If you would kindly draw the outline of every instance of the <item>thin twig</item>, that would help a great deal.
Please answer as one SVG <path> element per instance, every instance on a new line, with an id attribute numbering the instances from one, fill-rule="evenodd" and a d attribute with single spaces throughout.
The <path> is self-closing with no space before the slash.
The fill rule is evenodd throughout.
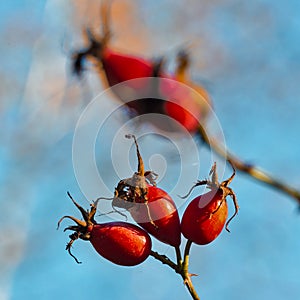
<path id="1" fill-rule="evenodd" d="M 176 264 L 172 261 L 165 255 L 162 255 L 154 251 L 151 251 L 151 256 L 172 268 L 177 273 L 181 276 L 184 281 L 184 283 L 193 299 L 194 300 L 200 300 L 200 299 L 192 283 L 189 272 L 188 271 L 188 262 L 189 250 L 192 242 L 188 241 L 187 244 L 186 248 L 185 253 L 184 263 Z M 179 247 L 176 251 L 177 255 L 177 260 L 179 260 L 178 257 L 182 258 L 181 257 L 181 253 L 180 255 L 177 254 L 178 250 L 180 253 Z M 183 264 L 185 265 L 183 268 Z"/>
<path id="2" fill-rule="evenodd" d="M 191 275 L 188 270 L 189 260 L 189 254 L 192 243 L 192 241 L 188 240 L 187 241 L 184 253 L 184 259 L 182 267 L 181 275 L 184 280 L 184 282 L 188 289 L 190 293 L 194 300 L 200 300 L 199 296 L 197 294 L 196 290 L 195 290 L 191 280 Z"/>
<path id="3" fill-rule="evenodd" d="M 199 125 L 198 129 L 198 133 L 207 146 L 220 156 L 224 158 L 234 166 L 238 170 L 247 174 L 258 181 L 273 187 L 282 192 L 287 194 L 295 199 L 300 206 L 300 191 L 288 185 L 266 173 L 264 170 L 258 169 L 255 165 L 245 163 L 222 147 L 218 141 L 208 136 L 203 126 Z"/>
<path id="4" fill-rule="evenodd" d="M 170 259 L 165 255 L 159 254 L 158 252 L 152 251 L 151 251 L 150 255 L 154 257 L 156 259 L 160 261 L 164 264 L 168 265 L 170 267 L 175 270 L 176 273 L 179 273 L 179 270 L 177 264 L 176 264 Z"/>
<path id="5" fill-rule="evenodd" d="M 177 247 L 175 247 L 176 256 L 177 262 L 178 267 L 181 268 L 182 266 L 182 260 L 180 248 L 178 245 Z"/>
<path id="6" fill-rule="evenodd" d="M 187 240 L 187 241 L 184 253 L 184 257 L 183 268 L 184 272 L 187 272 L 188 271 L 189 257 L 189 253 L 192 243 L 192 241 L 191 240 Z"/>

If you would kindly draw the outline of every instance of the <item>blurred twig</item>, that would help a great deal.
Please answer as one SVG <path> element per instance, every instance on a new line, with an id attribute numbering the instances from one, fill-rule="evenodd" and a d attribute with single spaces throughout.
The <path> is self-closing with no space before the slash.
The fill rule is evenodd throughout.
<path id="1" fill-rule="evenodd" d="M 199 125 L 198 130 L 198 134 L 208 147 L 220 156 L 224 158 L 234 166 L 238 170 L 247 174 L 258 181 L 263 183 L 276 189 L 294 198 L 300 206 L 300 191 L 294 188 L 266 173 L 266 172 L 251 164 L 247 164 L 234 155 L 227 151 L 217 140 L 212 138 L 207 135 L 205 128 L 201 125 Z"/>

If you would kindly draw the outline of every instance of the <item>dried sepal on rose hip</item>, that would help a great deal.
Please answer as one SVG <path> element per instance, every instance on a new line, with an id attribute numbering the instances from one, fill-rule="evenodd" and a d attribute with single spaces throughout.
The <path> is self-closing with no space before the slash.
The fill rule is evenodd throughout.
<path id="1" fill-rule="evenodd" d="M 75 206 L 81 211 L 83 221 L 71 216 L 65 216 L 60 219 L 58 223 L 59 228 L 61 221 L 67 218 L 75 222 L 76 224 L 65 228 L 64 231 L 68 230 L 75 231 L 69 236 L 70 240 L 66 247 L 66 249 L 76 262 L 80 263 L 76 257 L 71 252 L 71 248 L 74 241 L 78 239 L 89 241 L 100 255 L 113 263 L 124 266 L 134 266 L 141 263 L 150 255 L 152 243 L 149 234 L 138 226 L 124 222 L 112 222 L 100 224 L 97 223 L 94 218 L 97 208 L 97 201 L 91 204 L 91 210 L 85 210 L 77 203 L 75 201 L 69 193 L 68 194 Z"/>
<path id="2" fill-rule="evenodd" d="M 110 8 L 111 3 L 107 1 L 102 1 L 100 8 L 100 12 L 102 20 L 102 37 L 96 37 L 90 29 L 86 28 L 83 32 L 83 36 L 86 41 L 88 45 L 86 49 L 74 52 L 72 56 L 72 72 L 80 78 L 85 70 L 84 65 L 84 60 L 87 58 L 101 59 L 101 57 L 105 54 L 106 48 L 109 52 L 109 48 L 108 46 L 111 39 L 111 33 L 109 24 L 110 22 L 109 18 L 110 12 L 111 6 Z"/>
<path id="3" fill-rule="evenodd" d="M 151 171 L 144 171 L 144 164 L 140 154 L 138 144 L 134 135 L 126 135 L 127 138 L 133 138 L 135 143 L 138 160 L 138 170 L 134 173 L 132 177 L 121 180 L 116 187 L 112 205 L 114 207 L 124 208 L 129 211 L 134 220 L 147 231 L 162 242 L 178 248 L 181 242 L 181 235 L 179 215 L 175 204 L 171 197 L 163 190 L 157 187 L 155 181 L 156 174 Z"/>
<path id="4" fill-rule="evenodd" d="M 229 233 L 228 225 L 238 212 L 239 207 L 238 206 L 235 194 L 229 186 L 235 175 L 235 170 L 233 166 L 233 173 L 231 177 L 221 183 L 218 182 L 216 167 L 216 162 L 210 171 L 211 179 L 209 180 L 198 181 L 191 189 L 186 198 L 194 188 L 201 185 L 206 185 L 211 191 L 202 195 L 198 196 L 190 202 L 183 215 L 181 223 L 181 229 L 184 236 L 189 240 L 200 245 L 204 245 L 209 243 L 216 239 L 224 227 L 224 226 Z M 232 197 L 235 209 L 234 214 L 227 221 L 228 209 L 226 198 L 228 196 Z"/>

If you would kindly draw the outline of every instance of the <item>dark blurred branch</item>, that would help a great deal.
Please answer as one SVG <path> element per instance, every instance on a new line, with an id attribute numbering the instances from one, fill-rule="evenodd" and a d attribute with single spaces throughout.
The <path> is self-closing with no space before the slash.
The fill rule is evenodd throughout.
<path id="1" fill-rule="evenodd" d="M 274 178 L 262 170 L 253 165 L 245 163 L 235 156 L 229 152 L 216 140 L 208 136 L 203 126 L 199 125 L 198 134 L 208 147 L 214 151 L 215 153 L 224 158 L 234 166 L 238 170 L 247 174 L 258 181 L 270 186 L 294 198 L 300 206 L 300 191 L 286 184 L 279 180 Z"/>

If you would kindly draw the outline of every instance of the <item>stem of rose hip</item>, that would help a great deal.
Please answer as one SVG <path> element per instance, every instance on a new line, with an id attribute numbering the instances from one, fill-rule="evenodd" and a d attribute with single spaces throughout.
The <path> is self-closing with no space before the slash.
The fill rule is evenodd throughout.
<path id="1" fill-rule="evenodd" d="M 175 247 L 176 256 L 177 260 L 177 264 L 180 269 L 182 266 L 182 260 L 180 248 L 178 245 L 177 247 Z"/>
<path id="2" fill-rule="evenodd" d="M 185 273 L 188 274 L 188 270 L 189 258 L 189 253 L 192 243 L 192 241 L 191 240 L 187 240 L 187 241 L 184 253 L 184 259 L 182 268 Z"/>
<path id="3" fill-rule="evenodd" d="M 181 255 L 182 254 L 178 254 L 178 250 L 180 252 L 179 246 L 176 250 L 177 259 L 178 263 L 176 264 L 170 259 L 165 255 L 162 255 L 154 251 L 151 251 L 150 255 L 154 257 L 156 259 L 167 265 L 171 268 L 182 277 L 187 288 L 190 294 L 194 300 L 200 300 L 200 299 L 193 285 L 191 280 L 191 276 L 188 271 L 189 256 L 189 252 L 192 242 L 187 240 L 187 244 L 185 250 L 184 258 L 184 262 L 182 264 Z"/>
<path id="4" fill-rule="evenodd" d="M 247 174 L 258 181 L 270 186 L 294 198 L 300 206 L 300 191 L 288 185 L 266 173 L 265 171 L 259 169 L 255 166 L 244 162 L 229 152 L 216 140 L 208 136 L 204 127 L 199 124 L 198 133 L 201 138 L 210 149 L 212 149 L 215 153 L 224 158 L 232 164 L 236 169 Z"/>
<path id="5" fill-rule="evenodd" d="M 125 137 L 129 139 L 133 138 L 136 148 L 136 150 L 138 161 L 138 175 L 143 176 L 145 176 L 145 170 L 143 160 L 139 151 L 139 148 L 135 135 L 131 134 L 126 134 Z"/>
<path id="6" fill-rule="evenodd" d="M 200 300 L 199 296 L 197 294 L 196 290 L 195 290 L 191 280 L 191 275 L 188 270 L 189 260 L 189 254 L 192 243 L 192 241 L 188 240 L 187 241 L 184 253 L 184 260 L 182 266 L 181 275 L 184 281 L 184 282 L 188 289 L 192 297 L 196 300 Z"/>

